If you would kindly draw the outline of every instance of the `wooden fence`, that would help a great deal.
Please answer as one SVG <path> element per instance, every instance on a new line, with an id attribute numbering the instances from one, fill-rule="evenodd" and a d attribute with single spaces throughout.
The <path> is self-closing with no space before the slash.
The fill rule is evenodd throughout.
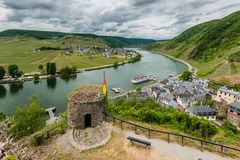
<path id="1" fill-rule="evenodd" d="M 113 121 L 113 125 L 117 124 L 117 120 L 120 124 L 121 129 L 123 129 L 123 125 L 126 124 L 132 126 L 131 130 L 132 129 L 136 131 L 135 132 L 136 134 L 138 130 L 141 129 L 145 131 L 147 131 L 147 135 L 150 140 L 151 136 L 155 133 L 158 133 L 166 135 L 168 143 L 170 143 L 170 140 L 174 140 L 170 138 L 170 136 L 174 136 L 181 139 L 180 140 L 183 147 L 185 145 L 184 141 L 188 140 L 192 140 L 200 144 L 202 150 L 206 149 L 204 147 L 208 145 L 211 145 L 215 147 L 219 148 L 221 153 L 228 154 L 228 153 L 223 151 L 228 150 L 234 151 L 235 152 L 230 154 L 237 156 L 235 155 L 240 155 L 240 149 L 235 148 L 227 146 L 209 141 L 198 138 L 193 137 L 180 134 L 168 132 L 158 130 L 145 127 L 141 126 L 142 125 L 135 124 L 131 122 L 124 120 L 121 119 L 106 113 L 105 112 L 106 118 L 111 119 L 109 120 Z"/>

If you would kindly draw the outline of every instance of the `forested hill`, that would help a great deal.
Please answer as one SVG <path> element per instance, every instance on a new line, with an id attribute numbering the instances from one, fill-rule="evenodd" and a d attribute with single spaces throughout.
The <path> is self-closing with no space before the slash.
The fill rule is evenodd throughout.
<path id="1" fill-rule="evenodd" d="M 199 67 L 201 73 L 202 68 L 201 64 L 214 62 L 212 64 L 219 63 L 219 67 L 227 61 L 229 60 L 229 57 L 235 57 L 232 55 L 239 53 L 240 49 L 240 11 L 237 11 L 221 19 L 211 21 L 200 24 L 195 26 L 188 29 L 178 36 L 168 41 L 164 42 L 159 42 L 149 45 L 147 49 L 163 51 L 168 54 L 186 60 L 190 62 L 197 67 Z M 205 75 L 207 74 L 207 70 L 204 74 Z M 214 71 L 208 71 L 212 73 Z"/>
<path id="2" fill-rule="evenodd" d="M 157 41 L 150 39 L 131 38 L 127 38 L 110 36 L 100 36 L 92 34 L 85 34 L 69 33 L 57 32 L 45 31 L 25 30 L 11 29 L 13 30 L 7 30 L 0 32 L 0 38 L 3 37 L 13 37 L 17 36 L 28 37 L 32 37 L 40 40 L 43 39 L 62 38 L 66 37 L 67 36 L 73 36 L 85 38 L 89 38 L 94 39 L 94 38 L 99 39 L 103 41 L 110 47 L 128 47 L 133 46 L 146 45 Z"/>

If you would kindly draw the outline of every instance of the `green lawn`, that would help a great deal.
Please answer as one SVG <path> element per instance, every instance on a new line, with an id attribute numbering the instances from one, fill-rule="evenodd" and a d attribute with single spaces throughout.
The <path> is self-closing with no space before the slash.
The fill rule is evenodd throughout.
<path id="1" fill-rule="evenodd" d="M 96 54 L 91 56 L 84 55 L 78 56 L 74 55 L 70 56 L 65 56 L 64 51 L 60 50 L 56 51 L 42 51 L 38 52 L 34 50 L 40 47 L 55 47 L 72 46 L 91 47 L 95 46 L 104 47 L 108 47 L 106 43 L 99 39 L 95 38 L 77 37 L 79 38 L 69 36 L 62 38 L 58 39 L 40 40 L 32 38 L 26 37 L 4 38 L 0 38 L 0 65 L 4 66 L 7 70 L 8 64 L 17 64 L 20 70 L 26 73 L 38 71 L 38 66 L 41 64 L 46 65 L 48 61 L 56 62 L 58 69 L 67 66 L 77 66 L 78 69 L 101 66 L 103 65 L 112 64 L 115 62 L 125 61 L 125 57 L 119 57 L 107 58 Z"/>

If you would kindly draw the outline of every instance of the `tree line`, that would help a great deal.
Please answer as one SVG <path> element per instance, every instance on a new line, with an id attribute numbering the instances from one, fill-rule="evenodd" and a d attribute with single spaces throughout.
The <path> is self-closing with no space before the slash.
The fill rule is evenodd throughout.
<path id="1" fill-rule="evenodd" d="M 47 61 L 46 66 L 45 70 L 44 67 L 41 63 L 38 67 L 38 68 L 43 74 L 44 72 L 48 75 L 55 75 L 57 71 L 57 67 L 55 62 L 48 62 Z M 20 72 L 18 65 L 14 64 L 12 64 L 8 66 L 8 73 L 12 78 L 16 78 L 20 77 L 24 74 L 21 70 Z M 63 77 L 69 76 L 77 71 L 77 67 L 75 66 L 70 67 L 66 66 L 66 67 L 61 68 L 59 72 L 60 76 L 65 76 Z M 4 77 L 7 73 L 6 69 L 2 66 L 0 66 L 0 80 L 4 78 Z M 34 75 L 34 80 L 37 79 L 35 80 L 39 79 L 39 75 L 37 74 Z"/>
<path id="2" fill-rule="evenodd" d="M 8 68 L 8 73 L 11 77 L 15 78 L 20 77 L 23 75 L 23 72 L 19 70 L 18 66 L 15 64 L 11 64 L 13 65 L 9 65 Z M 0 79 L 3 79 L 6 74 L 6 71 L 4 67 L 2 66 L 0 66 Z"/>

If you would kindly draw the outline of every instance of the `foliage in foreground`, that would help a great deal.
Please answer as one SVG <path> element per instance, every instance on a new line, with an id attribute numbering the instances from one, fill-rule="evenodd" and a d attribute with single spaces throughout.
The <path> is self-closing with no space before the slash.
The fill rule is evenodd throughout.
<path id="1" fill-rule="evenodd" d="M 6 114 L 5 116 L 4 114 L 0 112 L 0 122 L 6 118 Z"/>
<path id="2" fill-rule="evenodd" d="M 8 155 L 8 157 L 7 155 L 5 159 L 8 160 L 17 160 L 16 155 Z"/>
<path id="3" fill-rule="evenodd" d="M 207 120 L 196 118 L 198 117 L 190 117 L 188 114 L 184 113 L 178 112 L 173 108 L 166 108 L 162 107 L 155 103 L 150 99 L 143 101 L 137 101 L 136 99 L 132 99 L 127 101 L 122 100 L 118 100 L 118 101 L 114 103 L 110 103 L 107 108 L 107 109 L 110 114 L 117 115 L 123 117 L 129 118 L 140 121 L 150 123 L 155 123 L 161 125 L 166 125 L 172 128 L 175 128 L 188 134 L 199 137 L 204 138 L 209 138 L 215 135 L 218 131 L 217 127 L 211 122 Z"/>
<path id="4" fill-rule="evenodd" d="M 59 114 L 59 119 L 54 124 L 48 125 L 42 129 L 38 131 L 35 133 L 34 134 L 32 138 L 32 144 L 36 146 L 42 145 L 44 142 L 53 137 L 59 134 L 63 134 L 67 130 L 68 126 L 67 112 L 66 112 Z"/>
<path id="5" fill-rule="evenodd" d="M 26 108 L 25 106 L 19 107 L 17 108 L 13 116 L 13 121 L 11 125 L 10 131 L 16 138 L 20 138 L 31 134 L 44 127 L 45 126 L 46 116 L 45 109 L 41 106 L 36 97 L 33 97 L 29 102 L 29 103 Z"/>

